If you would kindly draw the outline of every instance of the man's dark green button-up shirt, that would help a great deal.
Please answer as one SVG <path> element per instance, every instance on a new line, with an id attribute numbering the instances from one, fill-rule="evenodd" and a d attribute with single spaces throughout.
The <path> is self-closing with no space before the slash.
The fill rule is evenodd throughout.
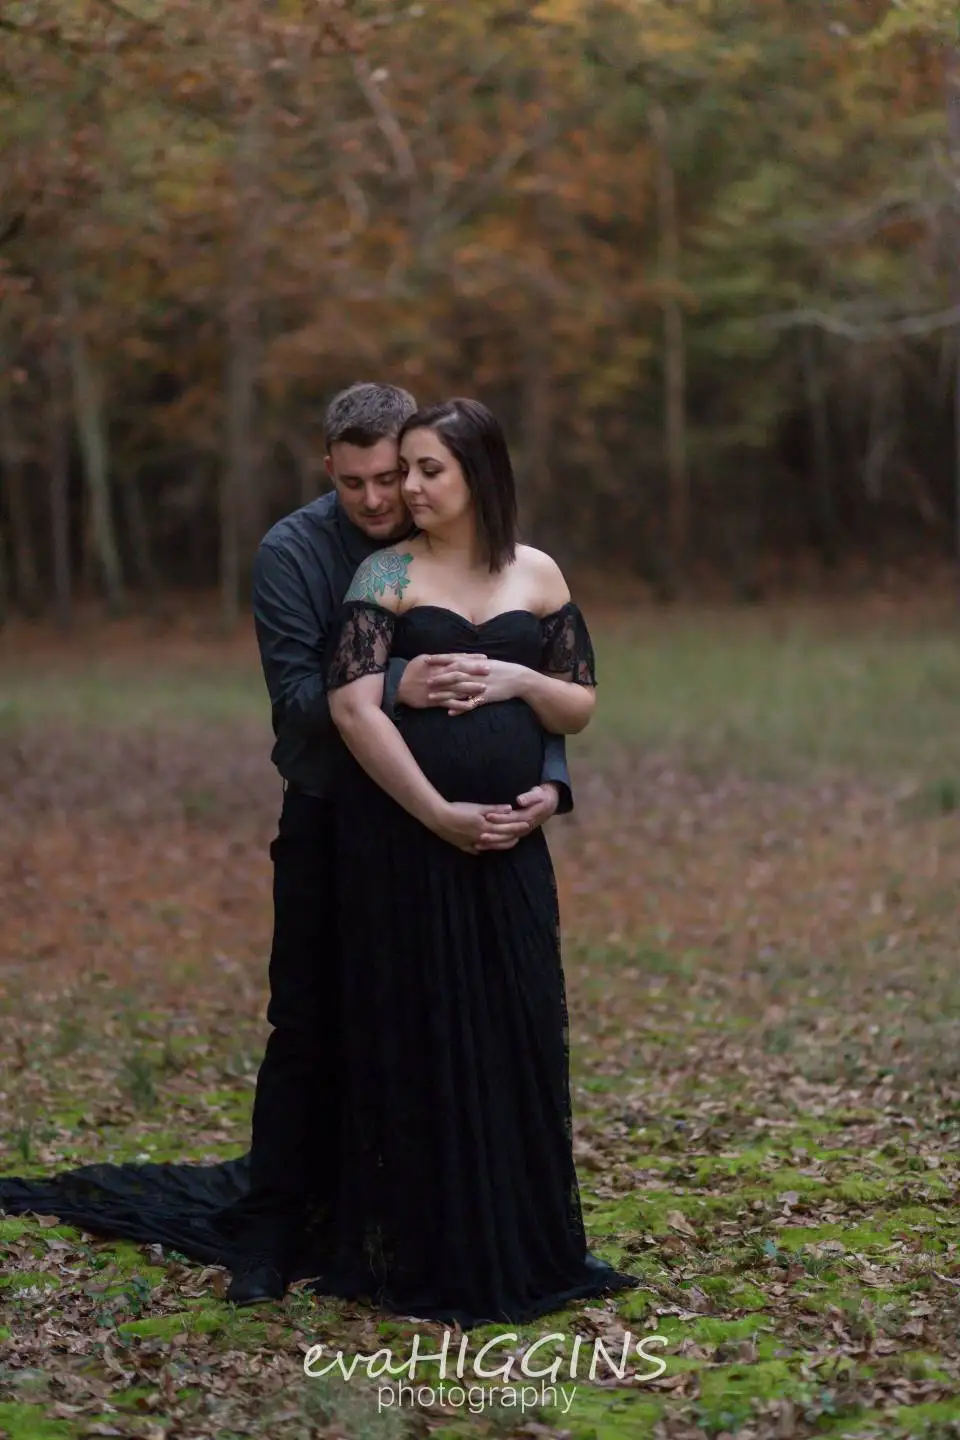
<path id="1" fill-rule="evenodd" d="M 324 681 L 324 655 L 331 625 L 360 563 L 380 547 L 349 521 L 332 491 L 280 520 L 262 539 L 254 565 L 253 610 L 262 666 L 271 702 L 274 735 L 273 762 L 284 780 L 321 798 L 329 792 L 331 773 L 340 743 L 332 721 Z M 563 737 L 547 735 L 542 780 L 557 783 L 560 794 L 559 813 L 572 810 L 572 796 Z M 392 714 L 405 660 L 392 659 L 385 680 L 383 709 Z"/>

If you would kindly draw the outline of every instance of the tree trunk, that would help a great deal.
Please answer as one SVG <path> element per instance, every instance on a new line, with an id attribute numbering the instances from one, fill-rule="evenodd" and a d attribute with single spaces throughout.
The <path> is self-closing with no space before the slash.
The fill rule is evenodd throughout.
<path id="1" fill-rule="evenodd" d="M 7 550 L 6 537 L 2 525 L 0 525 L 0 631 L 5 626 L 8 620 L 10 611 L 10 589 L 7 559 Z"/>
<path id="2" fill-rule="evenodd" d="M 651 110 L 651 128 L 656 147 L 660 282 L 663 287 L 665 443 L 668 486 L 667 519 L 668 549 L 675 587 L 682 584 L 689 556 L 691 518 L 689 476 L 687 456 L 686 373 L 684 318 L 680 303 L 674 291 L 679 279 L 680 233 L 675 172 L 670 151 L 668 116 L 662 105 L 655 103 Z"/>
<path id="3" fill-rule="evenodd" d="M 260 506 L 253 453 L 256 384 L 259 362 L 259 341 L 256 296 L 262 262 L 265 209 L 261 188 L 263 177 L 264 104 L 262 62 L 253 11 L 248 12 L 239 45 L 239 58 L 242 69 L 253 77 L 254 91 L 239 122 L 233 166 L 235 216 L 228 264 L 226 306 L 226 452 L 220 490 L 221 586 L 221 618 L 225 631 L 233 631 L 239 618 L 246 557 L 250 557 L 259 531 Z"/>
<path id="4" fill-rule="evenodd" d="M 12 571 L 15 582 L 17 599 L 24 612 L 32 616 L 39 614 L 42 608 L 41 588 L 32 531 L 29 503 L 25 486 L 24 455 L 16 434 L 9 398 L 5 391 L 0 391 L 0 461 L 6 484 L 12 558 Z"/>
<path id="5" fill-rule="evenodd" d="M 209 556 L 205 547 L 207 539 L 203 518 L 205 510 L 205 495 L 208 489 L 212 489 L 212 477 L 205 473 L 199 460 L 194 462 L 186 510 L 188 531 L 187 538 L 187 560 L 189 581 L 197 589 L 206 589 L 210 587 Z"/>
<path id="6" fill-rule="evenodd" d="M 523 451 L 525 458 L 526 481 L 521 499 L 521 519 L 526 539 L 542 544 L 548 537 L 540 536 L 540 528 L 548 511 L 551 482 L 551 465 L 550 442 L 553 429 L 553 394 L 550 364 L 550 318 L 548 302 L 542 296 L 530 320 L 524 362 L 523 427 Z"/>
<path id="7" fill-rule="evenodd" d="M 108 446 L 100 380 L 80 326 L 75 297 L 68 284 L 66 295 L 69 323 L 69 345 L 75 415 L 89 499 L 92 539 L 110 612 L 117 615 L 123 611 L 125 599 L 121 565 L 111 505 L 108 460 Z"/>
<path id="8" fill-rule="evenodd" d="M 302 433 L 296 427 L 285 432 L 284 443 L 296 467 L 298 504 L 303 507 L 316 499 L 321 492 L 321 480 L 324 474 L 322 465 L 314 455 L 310 445 Z"/>
<path id="9" fill-rule="evenodd" d="M 243 544 L 249 534 L 254 402 L 255 364 L 253 356 L 254 342 L 248 299 L 244 294 L 235 292 L 228 301 L 227 334 L 228 349 L 226 387 L 227 409 L 227 452 L 221 474 L 220 501 L 221 613 L 224 630 L 231 632 L 239 620 Z"/>
<path id="10" fill-rule="evenodd" d="M 526 480 L 520 498 L 520 520 L 526 540 L 553 547 L 553 534 L 543 528 L 551 523 L 552 449 L 555 420 L 552 336 L 554 327 L 554 302 L 547 284 L 531 284 L 522 357 L 522 442 Z M 530 162 L 538 182 L 529 200 L 529 231 L 538 247 L 537 270 L 547 279 L 556 250 L 556 237 L 563 234 L 563 222 L 556 199 L 553 156 L 557 133 L 556 121 L 557 107 L 551 73 L 543 62 L 534 69 L 532 77 L 534 103 L 539 117 L 536 138 Z M 569 551 L 571 536 L 563 535 L 560 548 Z M 546 48 L 552 43 L 544 32 L 543 42 Z"/>
<path id="11" fill-rule="evenodd" d="M 120 494 L 136 578 L 145 595 L 149 614 L 156 615 L 159 609 L 160 595 L 159 579 L 154 563 L 148 528 L 138 476 L 135 471 L 123 478 L 120 488 Z"/>
<path id="12" fill-rule="evenodd" d="M 952 246 L 953 264 L 953 296 L 955 304 L 960 304 L 960 48 L 954 48 L 950 54 L 947 70 L 947 91 L 946 95 L 949 143 L 955 191 L 953 202 Z M 960 325 L 954 328 L 954 392 L 953 396 L 954 450 L 955 555 L 960 567 Z"/>
<path id="13" fill-rule="evenodd" d="M 811 427 L 811 446 L 813 470 L 814 514 L 818 541 L 824 562 L 829 567 L 834 567 L 838 558 L 838 521 L 833 479 L 833 464 L 830 439 L 829 420 L 824 393 L 820 359 L 813 331 L 807 327 L 800 330 L 801 359 Z"/>
<path id="14" fill-rule="evenodd" d="M 69 503 L 69 428 L 68 381 L 62 342 L 59 336 L 55 336 L 47 353 L 49 436 L 49 484 L 50 530 L 55 618 L 61 631 L 68 631 L 72 623 L 72 588 Z"/>

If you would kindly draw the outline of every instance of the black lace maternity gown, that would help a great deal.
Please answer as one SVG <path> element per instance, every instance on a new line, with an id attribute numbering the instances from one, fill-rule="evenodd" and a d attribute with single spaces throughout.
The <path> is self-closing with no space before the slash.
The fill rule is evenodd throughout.
<path id="1" fill-rule="evenodd" d="M 345 752 L 337 787 L 337 874 L 344 1023 L 340 1058 L 343 1100 L 340 1154 L 329 1158 L 338 1171 L 339 1196 L 332 1223 L 296 1267 L 322 1293 L 371 1301 L 383 1310 L 469 1326 L 489 1321 L 521 1323 L 583 1298 L 614 1292 L 638 1283 L 588 1254 L 572 1151 L 567 1022 L 555 880 L 544 833 L 537 830 L 511 850 L 471 856 L 440 840 L 389 798 Z M 238 1259 L 222 1217 L 247 1183 L 245 1159 L 218 1166 L 96 1165 L 41 1181 L 0 1180 L 0 1205 L 14 1213 L 31 1207 L 100 1233 L 168 1244 L 190 1256 L 230 1266 Z M 518 609 L 476 626 L 445 607 L 419 606 L 398 617 L 373 603 L 344 604 L 332 636 L 328 680 L 331 689 L 385 668 L 390 655 L 476 651 L 594 684 L 593 652 L 583 618 L 572 603 L 544 620 Z M 446 799 L 507 803 L 539 782 L 544 731 L 525 701 L 510 700 L 451 717 L 442 709 L 401 709 L 397 723 L 420 766 Z"/>

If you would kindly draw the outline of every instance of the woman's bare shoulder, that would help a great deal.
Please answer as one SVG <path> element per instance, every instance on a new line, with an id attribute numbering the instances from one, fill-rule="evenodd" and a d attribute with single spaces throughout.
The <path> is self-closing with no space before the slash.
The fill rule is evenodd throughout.
<path id="1" fill-rule="evenodd" d="M 516 562 L 536 599 L 534 608 L 540 615 L 548 615 L 559 609 L 570 600 L 570 590 L 557 562 L 547 553 L 527 545 L 518 545 L 516 555 Z"/>
<path id="2" fill-rule="evenodd" d="M 372 553 L 359 565 L 343 601 L 368 601 L 394 611 L 399 609 L 405 591 L 410 582 L 410 568 L 415 558 L 415 541 L 409 544 L 402 542 Z"/>

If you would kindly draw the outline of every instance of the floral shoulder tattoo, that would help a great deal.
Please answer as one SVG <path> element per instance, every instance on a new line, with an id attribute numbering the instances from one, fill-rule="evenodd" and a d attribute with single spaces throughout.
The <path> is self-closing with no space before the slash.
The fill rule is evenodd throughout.
<path id="1" fill-rule="evenodd" d="M 409 584 L 409 566 L 414 557 L 411 553 L 377 552 L 367 558 L 358 568 L 343 601 L 380 601 L 390 592 L 399 599 Z"/>

